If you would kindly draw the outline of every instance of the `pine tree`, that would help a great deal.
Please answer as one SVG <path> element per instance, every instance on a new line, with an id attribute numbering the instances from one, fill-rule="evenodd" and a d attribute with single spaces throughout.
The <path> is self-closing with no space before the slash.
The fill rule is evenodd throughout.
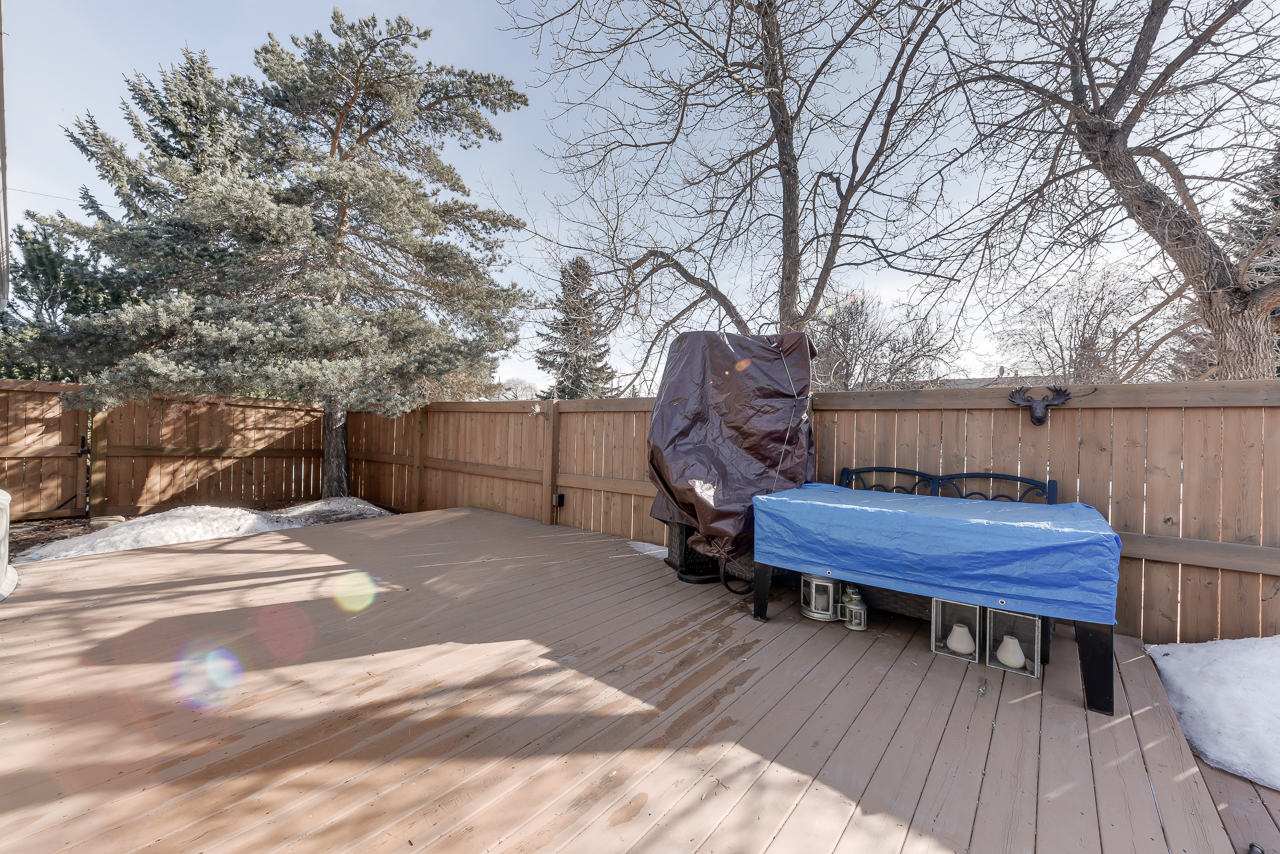
<path id="1" fill-rule="evenodd" d="M 29 351 L 29 345 L 44 332 L 64 330 L 70 321 L 132 302 L 145 296 L 132 281 L 103 266 L 99 254 L 47 225 L 35 222 L 29 226 L 19 225 L 12 232 L 12 244 L 16 257 L 11 269 L 11 292 L 8 304 L 0 315 L 0 376 L 11 379 L 75 382 L 80 378 L 59 361 L 38 358 Z"/>
<path id="2" fill-rule="evenodd" d="M 189 52 L 155 81 L 136 74 L 127 84 L 132 105 L 125 110 L 139 153 L 103 132 L 91 115 L 77 122 L 69 135 L 109 185 L 125 213 L 113 219 L 86 189 L 81 192 L 89 226 L 62 219 L 53 224 L 84 240 L 115 265 L 154 282 L 162 297 L 79 321 L 41 344 L 89 377 L 91 389 L 76 402 L 101 407 L 150 396 L 268 395 L 325 409 L 324 496 L 348 494 L 345 416 L 350 409 L 394 415 L 442 395 L 472 394 L 488 386 L 498 353 L 514 344 L 514 313 L 526 295 L 493 279 L 504 235 L 520 221 L 466 201 L 467 187 L 439 153 L 448 140 L 465 148 L 501 138 L 489 118 L 528 103 L 506 78 L 419 61 L 415 49 L 431 35 L 400 16 L 379 26 L 376 16 L 349 22 L 335 9 L 329 39 L 320 32 L 292 39 L 293 51 L 272 36 L 254 55 L 262 79 L 218 77 L 206 54 Z"/>
<path id="3" fill-rule="evenodd" d="M 615 373 L 608 363 L 609 345 L 598 294 L 593 285 L 593 274 L 586 260 L 580 256 L 560 269 L 560 290 L 550 307 L 553 316 L 542 325 L 539 335 L 541 342 L 534 357 L 538 367 L 553 377 L 553 383 L 542 395 L 543 399 L 569 399 L 602 398 L 611 396 Z"/>
<path id="4" fill-rule="evenodd" d="M 1259 169 L 1252 184 L 1238 192 L 1232 203 L 1235 212 L 1232 218 L 1227 244 L 1237 263 L 1245 267 L 1244 278 L 1254 290 L 1280 287 L 1280 146 L 1266 165 Z M 1276 337 L 1277 375 L 1280 375 L 1280 304 L 1271 310 L 1271 325 Z"/>

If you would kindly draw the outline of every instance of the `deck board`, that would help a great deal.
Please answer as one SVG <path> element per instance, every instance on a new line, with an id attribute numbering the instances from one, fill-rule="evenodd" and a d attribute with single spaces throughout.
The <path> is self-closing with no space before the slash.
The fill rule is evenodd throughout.
<path id="1" fill-rule="evenodd" d="M 928 854 L 966 850 L 972 833 L 974 818 L 993 731 L 992 725 L 1002 685 L 1003 672 L 971 665 L 961 687 L 917 806 L 902 854 Z"/>
<path id="2" fill-rule="evenodd" d="M 976 695 L 978 683 L 966 684 L 965 675 L 968 665 L 948 656 L 934 656 L 922 681 L 854 812 L 835 849 L 840 854 L 862 852 L 887 854 L 900 851 L 946 726 L 956 702 L 960 687 L 967 687 Z"/>
<path id="3" fill-rule="evenodd" d="M 7 851 L 25 854 L 78 850 L 170 852 L 701 852 L 1050 852 L 1228 852 L 1244 838 L 1274 847 L 1280 795 L 1194 763 L 1151 664 L 1133 639 L 1119 639 L 1116 718 L 1084 712 L 1070 627 L 1059 635 L 1043 682 L 932 655 L 920 622 L 876 613 L 866 634 L 799 618 L 794 593 L 778 592 L 767 624 L 752 620 L 745 601 L 718 586 L 682 585 L 661 561 L 631 551 L 624 539 L 474 509 L 455 509 L 32 565 L 0 613 L 0 673 L 8 691 L 0 722 L 0 825 Z M 177 680 L 182 649 L 233 651 L 245 671 L 220 685 Z M 348 611 L 334 603 L 335 580 L 356 569 L 370 574 L 378 593 L 368 609 Z"/>
<path id="4" fill-rule="evenodd" d="M 1046 854 L 1087 854 L 1101 850 L 1097 805 L 1092 776 L 1092 759 L 1073 627 L 1063 626 L 1054 634 L 1051 649 L 1052 667 L 1044 668 L 1043 687 L 1044 693 L 1041 722 L 1036 851 Z"/>
<path id="5" fill-rule="evenodd" d="M 1198 763 L 1213 801 L 1235 851 L 1247 851 L 1251 844 L 1257 844 L 1265 851 L 1280 851 L 1280 829 L 1269 812 L 1257 784 L 1212 766 L 1197 757 Z M 1267 792 L 1272 791 L 1262 787 Z"/>
<path id="6" fill-rule="evenodd" d="M 1040 732 L 1043 698 L 1043 680 L 1017 679 L 1009 677 L 1003 681 L 969 846 L 969 851 L 1001 854 L 1034 851 L 1036 842 L 1036 828 Z"/>
<path id="7" fill-rule="evenodd" d="M 768 848 L 774 837 L 845 734 L 917 629 L 917 621 L 895 618 L 890 623 L 873 614 L 869 630 L 875 633 L 871 647 L 847 673 L 837 688 L 818 706 L 767 769 L 747 790 L 716 828 L 712 837 L 699 848 L 699 854 L 707 854 L 719 850 L 729 850 L 743 854 L 756 854 Z"/>
<path id="8" fill-rule="evenodd" d="M 1141 749 L 1125 693 L 1118 689 L 1115 693 L 1115 716 L 1107 716 L 1091 711 L 1087 713 L 1100 836 L 1103 850 L 1107 854 L 1165 854 L 1167 850 L 1159 816 L 1145 769 L 1141 761 Z"/>
<path id="9" fill-rule="evenodd" d="M 1116 654 L 1120 674 L 1133 716 L 1149 779 L 1159 808 L 1167 845 L 1172 854 L 1194 854 L 1201 851 L 1231 851 L 1232 847 L 1185 737 L 1178 725 L 1154 664 L 1141 649 L 1141 641 L 1119 635 L 1116 640 Z"/>

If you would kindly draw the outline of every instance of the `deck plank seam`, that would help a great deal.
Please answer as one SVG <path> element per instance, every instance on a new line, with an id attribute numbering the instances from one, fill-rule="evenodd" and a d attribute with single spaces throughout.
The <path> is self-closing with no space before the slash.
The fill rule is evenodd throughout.
<path id="1" fill-rule="evenodd" d="M 351 726 L 333 733 L 333 737 L 339 737 L 349 730 L 354 728 L 360 724 L 358 722 L 351 725 Z M 702 622 L 713 619 L 718 615 L 722 613 L 728 609 L 721 609 L 707 615 Z M 690 591 L 689 598 L 692 599 L 697 591 Z M 194 795 L 199 794 L 199 789 L 195 792 L 190 793 L 188 794 Z M 441 708 L 448 708 L 452 706 L 445 706 Z M 459 667 L 465 666 L 465 664 L 460 664 Z M 655 643 L 660 643 L 660 641 L 655 641 Z M 354 746 L 352 749 L 356 749 Z M 201 787 L 202 790 L 205 787 Z M 363 679 L 359 681 L 364 681 Z M 637 654 L 643 654 L 642 653 Z"/>
<path id="2" fill-rule="evenodd" d="M 871 769 L 867 776 L 868 784 L 878 770 L 891 743 L 898 730 L 901 726 L 903 718 L 918 694 L 920 688 L 933 665 L 935 657 L 931 655 L 928 665 L 913 689 L 911 698 L 905 705 L 903 714 L 895 725 L 893 730 L 886 739 L 884 745 L 884 749 L 877 758 L 875 766 Z M 858 794 L 856 798 L 850 798 L 853 808 L 840 831 L 824 854 L 834 854 L 849 826 L 856 814 L 858 805 L 865 794 L 865 788 Z M 886 672 L 876 690 L 878 691 L 883 684 L 885 678 L 897 667 L 903 656 L 911 652 L 910 640 L 895 659 L 893 664 Z M 817 772 L 813 775 L 813 779 L 810 784 L 805 793 L 807 795 L 809 791 L 817 781 L 823 768 L 819 768 Z M 850 721 L 850 727 L 846 729 L 846 733 L 857 723 L 857 716 Z M 917 628 L 917 632 L 912 636 L 912 640 L 923 630 Z M 779 830 L 787 825 L 785 820 Z M 804 800 L 803 794 L 797 805 Z M 875 691 L 870 695 L 874 697 Z M 821 767 L 825 768 L 825 764 Z"/>
<path id="3" fill-rule="evenodd" d="M 681 713 L 694 707 L 715 692 L 717 682 L 709 682 L 699 691 L 689 696 L 686 702 L 665 712 L 674 721 Z M 618 789 L 607 801 L 603 800 L 592 807 L 591 812 L 607 811 L 609 806 L 616 803 L 655 770 L 655 766 L 647 770 L 627 787 Z M 544 805 L 511 830 L 504 839 L 496 841 L 494 845 L 500 845 L 532 824 L 555 806 L 556 800 Z M 791 630 L 801 626 L 794 622 L 752 652 L 746 661 L 763 654 L 769 646 L 786 637 Z M 666 721 L 655 721 L 651 726 L 639 732 L 624 750 L 651 736 L 664 725 Z M 668 745 L 663 751 L 673 751 L 695 739 L 707 729 L 703 726 L 691 731 L 676 745 Z M 757 673 L 751 687 L 757 685 L 786 662 L 783 657 L 766 671 Z M 557 844 L 557 850 L 562 850 L 573 843 L 585 831 L 590 828 L 588 824 Z M 742 660 L 721 675 L 720 680 L 727 681 L 742 669 Z M 577 790 L 587 783 L 588 779 L 581 779 L 571 784 L 571 790 Z M 798 605 L 793 603 L 778 617 L 798 609 Z M 585 770 L 577 776 L 589 779 L 591 773 Z M 727 714 L 729 708 L 740 698 L 736 698 L 721 713 Z M 818 632 L 815 628 L 810 634 L 810 638 Z M 710 668 L 710 660 L 703 665 Z M 799 644 L 806 643 L 808 637 Z"/>
<path id="4" fill-rule="evenodd" d="M 838 688 L 840 684 L 870 650 L 873 644 L 868 644 L 855 659 L 850 662 L 847 668 L 840 678 L 832 682 L 831 686 L 805 717 L 795 728 L 797 734 L 811 718 L 824 701 Z M 827 659 L 838 654 L 843 644 L 838 640 L 835 645 L 817 662 L 809 668 L 797 682 L 802 680 L 826 663 Z M 795 737 L 795 732 L 777 750 L 773 758 L 764 763 L 760 774 L 755 777 L 757 781 L 766 772 L 778 755 L 782 753 L 790 743 L 791 739 Z M 651 822 L 650 829 L 659 825 L 680 804 L 677 799 L 656 821 Z M 703 842 L 712 835 L 728 815 L 728 811 L 704 834 Z M 756 781 L 752 780 L 733 801 L 734 804 L 739 803 Z M 626 850 L 633 851 L 636 845 L 640 845 L 648 833 L 642 835 Z M 632 791 L 644 783 L 644 780 L 637 780 L 628 791 Z M 713 725 L 709 723 L 694 736 L 695 739 Z M 614 800 L 615 803 L 625 797 L 625 793 Z M 655 768 L 646 776 L 651 776 L 659 769 Z M 709 769 L 715 767 L 715 763 L 709 763 Z M 730 709 L 726 708 L 724 714 L 728 714 Z M 758 726 L 761 721 L 757 721 L 753 726 Z M 762 718 L 767 717 L 768 711 Z"/>
<path id="5" fill-rule="evenodd" d="M 495 799 L 499 799 L 506 795 L 502 790 L 496 795 L 490 795 L 485 800 L 468 804 L 468 808 L 467 812 L 459 814 L 455 818 L 460 822 L 485 808 L 488 804 L 493 803 Z M 361 839 L 372 839 L 381 832 L 387 831 L 387 828 L 393 827 L 404 821 L 408 816 L 408 812 L 401 815 L 382 824 L 378 831 L 372 831 Z M 629 748 L 641 739 L 651 734 L 659 726 L 659 722 L 654 722 L 653 724 L 640 730 L 631 742 L 617 749 L 621 751 Z M 696 691 L 696 693 L 690 695 L 679 705 L 671 710 L 671 714 L 676 714 L 703 698 L 703 691 Z M 709 667 L 714 660 L 713 658 L 709 658 L 694 670 L 677 675 L 682 679 L 686 679 L 699 672 L 705 667 Z M 544 771 L 544 769 L 557 762 L 557 757 L 550 757 L 540 766 L 534 769 L 534 773 L 530 775 L 525 775 L 527 779 L 535 776 Z M 521 824 L 526 825 L 532 821 L 547 809 L 550 805 L 544 805 L 538 811 L 527 816 L 526 821 Z M 677 650 L 673 650 L 672 656 L 666 661 L 682 656 L 687 653 L 687 648 L 682 648 Z M 433 844 L 433 842 L 440 840 L 445 833 L 444 827 L 441 832 L 430 837 L 428 844 Z M 765 644 L 760 647 L 753 650 L 753 654 L 763 652 L 763 649 L 769 644 Z M 744 636 L 744 639 L 749 637 L 755 630 L 759 630 L 761 626 L 756 626 L 753 630 Z M 736 672 L 740 668 L 736 666 L 726 673 Z M 745 621 L 746 615 L 745 608 L 740 621 Z M 357 850 L 362 841 L 358 839 L 355 843 Z M 663 685 L 657 690 L 662 690 L 662 688 L 668 688 L 668 685 Z M 722 676 L 722 679 L 727 679 L 728 676 Z M 650 668 L 649 672 L 653 672 L 654 668 Z M 786 610 L 790 613 L 790 607 Z M 472 775 L 469 778 L 476 776 Z"/>
<path id="6" fill-rule="evenodd" d="M 734 802 L 734 808 L 745 799 L 751 788 L 770 771 L 803 730 L 819 711 L 824 703 L 838 690 L 856 667 L 871 651 L 880 637 L 865 647 L 862 652 L 849 666 L 843 675 L 833 683 L 831 688 L 819 703 L 816 703 L 805 720 L 796 727 L 796 731 L 790 736 L 773 757 L 766 762 L 761 772 L 751 784 L 745 788 Z M 732 814 L 732 807 L 716 823 L 702 844 L 706 843 Z M 858 714 L 870 699 L 873 691 L 867 694 L 862 706 L 852 713 L 849 726 L 851 727 Z M 888 621 L 879 631 L 881 635 L 893 625 L 895 621 L 891 615 Z M 841 647 L 839 643 L 828 655 L 836 655 Z"/>

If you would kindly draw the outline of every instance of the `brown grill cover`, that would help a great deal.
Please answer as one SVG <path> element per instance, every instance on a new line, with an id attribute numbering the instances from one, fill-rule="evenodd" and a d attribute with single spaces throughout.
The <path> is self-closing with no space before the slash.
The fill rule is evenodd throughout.
<path id="1" fill-rule="evenodd" d="M 807 413 L 813 346 L 802 332 L 759 337 L 713 332 L 690 332 L 679 335 L 672 343 L 654 407 L 649 437 L 649 477 L 657 489 L 650 516 L 665 522 L 690 524 L 699 533 L 689 539 L 689 545 L 705 555 L 738 558 L 751 553 L 753 540 L 752 497 L 797 487 L 814 478 L 814 445 Z"/>

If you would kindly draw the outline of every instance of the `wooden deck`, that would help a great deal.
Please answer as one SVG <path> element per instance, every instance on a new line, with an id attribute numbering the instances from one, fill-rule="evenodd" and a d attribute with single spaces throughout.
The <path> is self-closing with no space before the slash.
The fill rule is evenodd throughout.
<path id="1" fill-rule="evenodd" d="M 1120 639 L 1116 717 L 1085 712 L 1070 627 L 1058 633 L 1043 683 L 933 655 L 921 622 L 878 615 L 864 634 L 799 618 L 793 594 L 783 593 L 768 624 L 751 620 L 745 602 L 715 586 L 683 585 L 661 561 L 635 553 L 620 539 L 478 510 L 458 509 L 28 566 L 18 591 L 1 609 L 0 836 L 8 853 L 72 850 L 115 852 L 455 851 L 684 852 L 1160 852 L 1236 852 L 1215 805 L 1232 801 L 1213 771 L 1213 798 L 1177 726 L 1154 668 L 1134 640 Z M 376 599 L 362 611 L 338 608 L 334 589 L 358 569 L 376 580 Z M 1233 836 L 1264 831 L 1256 810 L 1230 803 Z M 342 601 L 357 609 L 357 584 Z"/>

